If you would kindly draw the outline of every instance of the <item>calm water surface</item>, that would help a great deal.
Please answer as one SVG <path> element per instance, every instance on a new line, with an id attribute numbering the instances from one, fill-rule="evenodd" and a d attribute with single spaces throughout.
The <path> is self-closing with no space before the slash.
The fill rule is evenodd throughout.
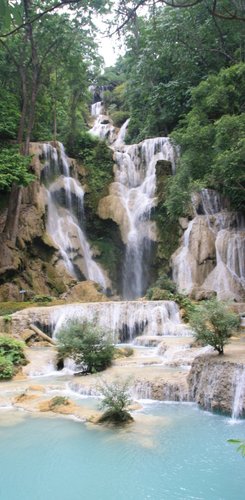
<path id="1" fill-rule="evenodd" d="M 14 413 L 1 410 L 0 417 L 0 500 L 142 500 L 146 499 L 159 500 L 189 499 L 216 500 L 245 500 L 245 461 L 226 440 L 230 438 L 245 438 L 245 421 L 231 426 L 230 419 L 202 411 L 193 405 L 156 403 L 147 405 L 138 416 L 140 423 L 134 424 L 126 431 L 104 430 L 93 426 L 89 428 L 79 422 L 57 418 L 42 418 L 30 416 L 22 412 Z"/>

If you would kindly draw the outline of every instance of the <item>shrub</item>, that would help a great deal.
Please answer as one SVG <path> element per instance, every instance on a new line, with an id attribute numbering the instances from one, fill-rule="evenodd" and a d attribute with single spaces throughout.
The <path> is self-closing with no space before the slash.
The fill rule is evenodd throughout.
<path id="1" fill-rule="evenodd" d="M 96 327 L 91 323 L 87 322 L 81 323 L 76 320 L 72 320 L 58 333 L 58 355 L 59 359 L 69 357 L 73 359 L 77 364 L 81 364 L 84 372 L 91 373 L 102 371 L 111 365 L 115 349 L 110 340 L 110 335 L 106 332 Z"/>
<path id="2" fill-rule="evenodd" d="M 205 302 L 201 305 L 196 306 L 190 316 L 190 323 L 195 331 L 196 340 L 200 340 L 206 345 L 210 345 L 221 355 L 224 351 L 224 345 L 227 344 L 235 329 L 239 327 L 240 322 L 239 317 L 228 309 L 227 305 L 215 299 L 213 299 Z"/>
<path id="3" fill-rule="evenodd" d="M 26 364 L 26 360 L 24 352 L 24 347 L 25 347 L 24 343 L 13 338 L 9 337 L 5 335 L 1 335 L 0 338 L 0 356 L 1 356 L 9 360 L 12 364 L 17 366 L 20 365 L 24 365 Z"/>
<path id="4" fill-rule="evenodd" d="M 105 381 L 97 387 L 98 388 L 103 397 L 102 401 L 100 404 L 100 409 L 104 409 L 106 410 L 100 418 L 99 420 L 101 423 L 106 422 L 117 424 L 121 424 L 129 422 L 134 420 L 128 411 L 128 408 L 132 402 L 129 393 L 129 381 L 123 382 L 116 380 L 110 384 Z"/>
<path id="5" fill-rule="evenodd" d="M 12 362 L 7 358 L 1 355 L 0 356 L 0 379 L 10 379 L 13 377 L 14 371 L 14 366 Z"/>
<path id="6" fill-rule="evenodd" d="M 70 404 L 68 398 L 61 396 L 56 396 L 52 398 L 50 402 L 50 409 L 52 410 L 59 406 L 66 405 Z"/>
<path id="7" fill-rule="evenodd" d="M 43 303 L 52 302 L 52 297 L 48 295 L 37 295 L 33 297 L 33 302 L 38 303 Z"/>

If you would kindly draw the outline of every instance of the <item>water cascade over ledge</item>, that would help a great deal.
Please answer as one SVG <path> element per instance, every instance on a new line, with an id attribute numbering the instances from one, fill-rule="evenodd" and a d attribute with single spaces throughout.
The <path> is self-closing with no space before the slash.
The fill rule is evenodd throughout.
<path id="1" fill-rule="evenodd" d="M 156 240 L 156 228 L 154 223 L 151 219 L 151 211 L 156 205 L 156 162 L 163 160 L 171 163 L 174 171 L 175 152 L 167 137 L 159 137 L 145 140 L 138 144 L 130 145 L 125 145 L 124 140 L 129 119 L 124 123 L 115 140 L 115 128 L 112 124 L 110 118 L 102 114 L 103 109 L 100 102 L 92 106 L 92 114 L 97 117 L 90 133 L 107 140 L 114 152 L 115 168 L 115 181 L 109 186 L 109 195 L 99 201 L 98 213 L 102 219 L 111 218 L 119 225 L 122 239 L 125 244 L 125 252 L 123 270 L 123 298 L 131 300 L 143 296 L 149 283 L 149 267 L 151 260 L 152 243 Z"/>
<path id="2" fill-rule="evenodd" d="M 205 294 L 215 291 L 221 300 L 234 299 L 239 301 L 244 297 L 245 289 L 245 220 L 237 214 L 227 210 L 225 202 L 218 193 L 210 189 L 204 189 L 193 197 L 193 208 L 195 212 L 195 216 L 189 223 L 184 233 L 181 247 L 172 255 L 173 280 L 177 283 L 179 291 L 195 295 L 201 292 Z"/>
<path id="3" fill-rule="evenodd" d="M 57 148 L 48 143 L 43 145 L 43 152 L 45 163 L 42 174 L 42 179 L 46 187 L 47 205 L 48 209 L 47 214 L 47 223 L 46 228 L 55 245 L 59 250 L 59 254 L 67 272 L 76 279 L 80 279 L 84 278 L 98 282 L 105 290 L 106 286 L 106 279 L 100 267 L 93 259 L 91 250 L 84 231 L 84 208 L 83 204 L 84 192 L 81 186 L 76 179 L 71 176 L 69 160 L 65 153 L 63 145 L 57 142 Z"/>
<path id="4" fill-rule="evenodd" d="M 132 342 L 135 337 L 143 335 L 155 338 L 160 341 L 162 336 L 187 336 L 192 334 L 188 327 L 181 322 L 178 306 L 172 301 L 145 301 L 115 302 L 112 301 L 108 302 L 100 302 L 73 304 L 60 306 L 32 308 L 14 314 L 13 319 L 13 331 L 20 328 L 23 329 L 33 322 L 41 326 L 42 330 L 56 337 L 60 329 L 66 325 L 72 319 L 85 320 L 94 322 L 110 334 L 112 334 L 114 342 Z"/>

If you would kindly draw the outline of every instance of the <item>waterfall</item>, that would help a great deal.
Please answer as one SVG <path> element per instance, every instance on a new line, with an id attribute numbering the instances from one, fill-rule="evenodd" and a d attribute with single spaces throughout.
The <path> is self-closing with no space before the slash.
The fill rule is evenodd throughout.
<path id="1" fill-rule="evenodd" d="M 116 170 L 115 173 L 115 181 L 118 187 L 118 195 L 121 200 L 121 204 L 124 209 L 125 224 L 124 239 L 126 246 L 124 262 L 123 283 L 123 297 L 129 299 L 133 299 L 143 295 L 148 284 L 148 276 L 152 245 L 152 241 L 156 241 L 156 231 L 154 223 L 150 221 L 151 211 L 156 205 L 156 165 L 159 160 L 173 161 L 173 149 L 168 138 L 160 137 L 161 138 L 148 139 L 137 145 L 124 146 L 120 146 L 120 151 L 115 151 Z"/>
<path id="2" fill-rule="evenodd" d="M 243 366 L 244 367 L 240 367 L 235 371 L 233 383 L 234 387 L 234 396 L 232 410 L 232 419 L 234 420 L 241 416 L 243 416 L 243 412 L 245 396 L 245 367 Z"/>
<path id="3" fill-rule="evenodd" d="M 45 163 L 42 175 L 42 179 L 46 186 L 47 206 L 47 231 L 59 251 L 60 256 L 64 264 L 66 269 L 71 276 L 77 279 L 85 278 L 97 282 L 105 289 L 106 287 L 106 280 L 100 267 L 93 259 L 91 250 L 84 231 L 84 208 L 83 204 L 84 192 L 77 180 L 71 177 L 69 160 L 65 153 L 63 145 L 58 142 L 58 148 L 54 147 L 50 144 L 43 144 L 43 151 Z"/>
<path id="4" fill-rule="evenodd" d="M 179 288 L 182 292 L 189 293 L 191 292 L 193 286 L 192 269 L 191 255 L 189 251 L 189 247 L 190 237 L 194 220 L 194 219 L 189 223 L 188 227 L 184 233 L 183 238 L 183 243 L 180 252 L 176 256 L 174 261 L 173 272 L 173 280 L 178 284 Z"/>
<path id="5" fill-rule="evenodd" d="M 193 207 L 196 214 L 193 220 L 189 222 L 188 227 L 184 233 L 182 245 L 172 256 L 173 279 L 177 283 L 179 291 L 191 293 L 194 288 L 200 287 L 204 291 L 216 291 L 219 298 L 223 300 L 232 299 L 241 300 L 244 294 L 245 282 L 245 235 L 243 219 L 237 214 L 227 211 L 226 202 L 215 190 L 203 189 L 200 193 L 193 196 Z"/>
<path id="6" fill-rule="evenodd" d="M 150 221 L 152 209 L 156 206 L 156 162 L 163 160 L 171 162 L 173 170 L 175 155 L 174 150 L 168 138 L 162 137 L 147 139 L 138 144 L 128 146 L 124 144 L 125 135 L 129 120 L 125 122 L 115 138 L 115 130 L 109 117 L 100 114 L 96 119 L 93 128 L 89 131 L 98 137 L 107 139 L 114 154 L 115 164 L 115 181 L 111 184 L 109 196 L 101 200 L 98 211 L 102 218 L 111 218 L 119 224 L 123 241 L 125 245 L 125 252 L 123 268 L 123 298 L 131 300 L 140 297 L 144 294 L 149 283 L 149 269 L 153 244 L 156 240 L 156 228 L 154 222 Z M 116 220 L 115 217 L 120 217 L 120 221 Z M 112 196 L 114 204 L 112 209 Z"/>

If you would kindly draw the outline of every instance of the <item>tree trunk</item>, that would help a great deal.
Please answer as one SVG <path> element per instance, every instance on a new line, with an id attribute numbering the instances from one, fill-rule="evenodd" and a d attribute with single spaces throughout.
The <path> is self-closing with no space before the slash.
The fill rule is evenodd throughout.
<path id="1" fill-rule="evenodd" d="M 15 246 L 18 229 L 19 217 L 22 198 L 22 188 L 13 183 L 11 190 L 8 208 L 8 212 L 3 233 L 6 239 L 11 241 Z"/>

